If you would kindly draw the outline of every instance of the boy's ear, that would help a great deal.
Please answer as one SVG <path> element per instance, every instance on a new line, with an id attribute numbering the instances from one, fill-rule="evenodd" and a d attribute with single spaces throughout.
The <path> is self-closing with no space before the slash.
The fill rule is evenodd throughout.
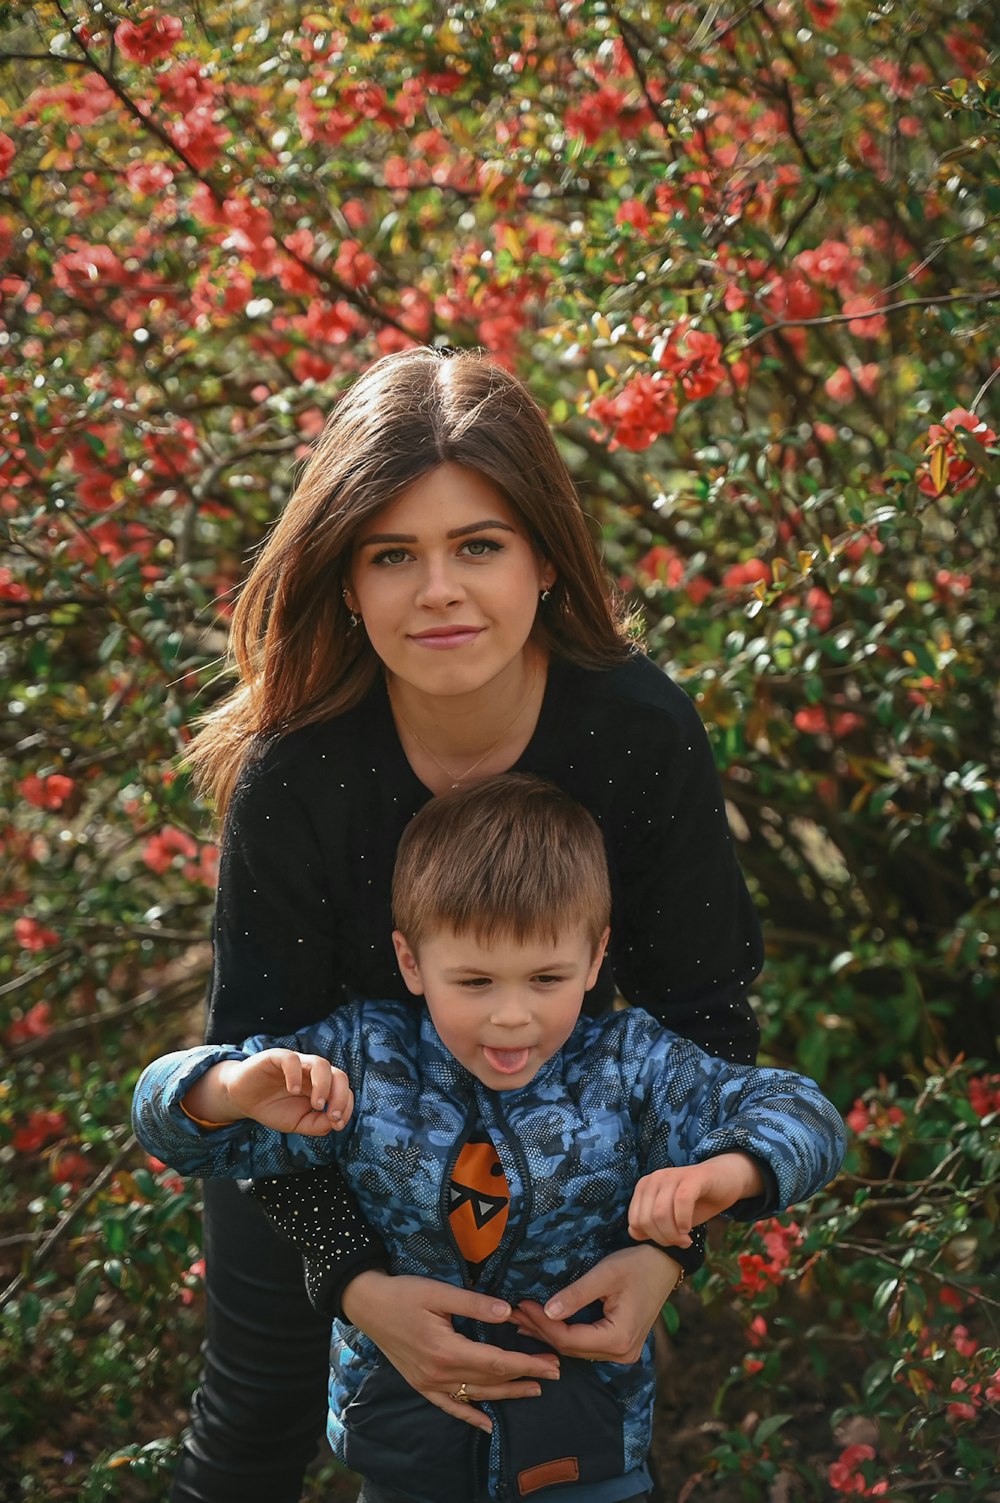
<path id="1" fill-rule="evenodd" d="M 610 927 L 607 927 L 601 937 L 595 950 L 592 964 L 585 983 L 585 989 L 589 991 L 595 984 L 602 964 L 605 957 L 610 936 Z"/>
<path id="2" fill-rule="evenodd" d="M 393 930 L 392 939 L 400 971 L 406 986 L 414 995 L 424 995 L 424 989 L 416 956 L 401 931 Z"/>

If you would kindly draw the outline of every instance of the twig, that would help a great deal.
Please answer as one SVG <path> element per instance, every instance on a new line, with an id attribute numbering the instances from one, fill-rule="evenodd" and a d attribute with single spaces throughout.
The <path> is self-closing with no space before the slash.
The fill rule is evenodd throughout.
<path id="1" fill-rule="evenodd" d="M 0 1311 L 15 1296 L 46 1259 L 65 1234 L 78 1215 L 103 1188 L 136 1145 L 136 1138 L 132 1132 L 113 1159 L 103 1168 L 90 1186 L 73 1203 L 66 1211 L 32 1257 L 28 1269 L 15 1277 L 0 1296 Z"/>
<path id="2" fill-rule="evenodd" d="M 28 1040 L 12 1049 L 11 1053 L 14 1058 L 21 1058 L 41 1050 L 50 1051 L 65 1040 L 96 1027 L 100 1027 L 141 1010 L 155 1002 L 172 1007 L 177 1007 L 200 996 L 203 985 L 203 977 L 185 978 L 167 986 L 150 989 L 118 1007 L 79 1018 L 41 1037 Z"/>

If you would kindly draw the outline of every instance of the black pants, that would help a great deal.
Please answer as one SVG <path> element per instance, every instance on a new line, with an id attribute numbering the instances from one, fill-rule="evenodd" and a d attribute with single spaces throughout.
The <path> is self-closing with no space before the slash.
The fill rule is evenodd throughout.
<path id="1" fill-rule="evenodd" d="M 305 1295 L 300 1257 L 291 1244 L 276 1235 L 257 1205 L 230 1181 L 205 1181 L 205 1243 L 207 1315 L 203 1378 L 192 1404 L 191 1422 L 171 1494 L 172 1503 L 299 1503 L 304 1471 L 320 1449 L 325 1426 L 331 1328 L 314 1313 Z"/>

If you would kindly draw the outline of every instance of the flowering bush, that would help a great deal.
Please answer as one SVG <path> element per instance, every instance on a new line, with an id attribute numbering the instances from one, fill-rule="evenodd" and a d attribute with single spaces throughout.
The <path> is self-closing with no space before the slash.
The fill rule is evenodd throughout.
<path id="1" fill-rule="evenodd" d="M 723 1429 L 676 1481 L 685 1497 L 754 1498 L 784 1480 L 814 1496 L 958 1497 L 983 1492 L 997 1399 L 987 1272 L 994 1257 L 1000 873 L 997 851 L 997 344 L 1000 103 L 992 8 L 982 3 L 792 0 L 713 4 L 558 0 L 546 4 L 289 6 L 103 8 L 45 0 L 0 11 L 0 614 L 8 712 L 0 836 L 4 864 L 0 1120 L 6 1287 L 0 1342 L 17 1378 L 0 1426 L 0 1479 L 33 1499 L 161 1496 L 195 1361 L 199 1308 L 195 1195 L 147 1168 L 122 1131 L 134 1069 L 150 1053 L 196 1034 L 216 852 L 213 832 L 177 765 L 195 717 L 216 699 L 232 593 L 340 388 L 376 355 L 418 342 L 481 344 L 524 377 L 549 414 L 615 572 L 645 615 L 648 647 L 693 695 L 714 739 L 734 832 L 767 928 L 769 960 L 755 995 L 768 1055 L 820 1077 L 856 1133 L 852 1176 L 807 1214 L 730 1241 L 701 1293 L 745 1331 L 746 1359 L 718 1401 Z M 820 1404 L 819 1420 L 794 1403 L 799 1386 Z"/>

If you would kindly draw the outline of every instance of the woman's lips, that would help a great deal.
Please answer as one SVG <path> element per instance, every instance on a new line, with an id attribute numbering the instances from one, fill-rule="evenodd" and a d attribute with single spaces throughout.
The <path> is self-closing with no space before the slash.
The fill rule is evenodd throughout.
<path id="1" fill-rule="evenodd" d="M 519 1073 L 526 1067 L 530 1056 L 530 1049 L 526 1048 L 516 1049 L 506 1049 L 483 1046 L 483 1055 L 489 1065 L 498 1073 L 511 1075 Z"/>
<path id="2" fill-rule="evenodd" d="M 444 650 L 462 646 L 474 641 L 481 632 L 483 628 L 457 626 L 411 635 L 411 641 L 420 646 L 434 650 Z"/>

